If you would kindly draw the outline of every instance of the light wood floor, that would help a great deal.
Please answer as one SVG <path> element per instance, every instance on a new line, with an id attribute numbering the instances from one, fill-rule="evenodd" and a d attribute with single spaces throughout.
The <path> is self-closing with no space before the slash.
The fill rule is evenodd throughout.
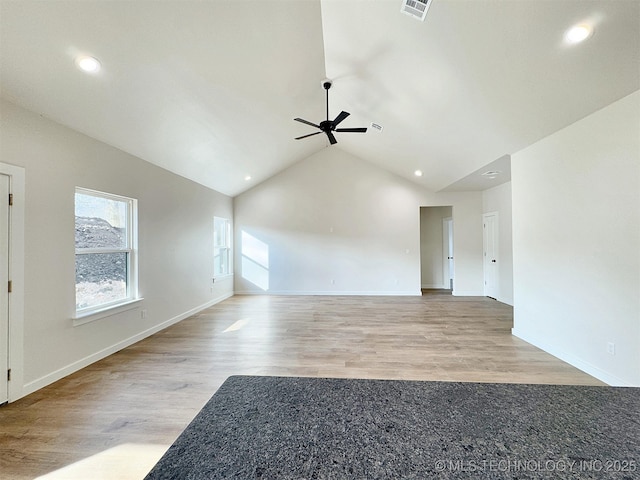
<path id="1" fill-rule="evenodd" d="M 419 297 L 236 296 L 20 400 L 0 408 L 0 478 L 5 479 L 31 479 L 41 476 L 47 479 L 142 479 L 163 453 L 229 375 L 239 374 L 459 381 L 602 385 L 599 381 L 511 335 L 512 307 L 484 298 L 429 294 Z"/>

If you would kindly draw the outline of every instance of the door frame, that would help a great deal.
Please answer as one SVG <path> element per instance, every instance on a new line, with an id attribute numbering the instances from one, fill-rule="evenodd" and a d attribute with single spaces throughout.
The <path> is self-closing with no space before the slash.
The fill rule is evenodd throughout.
<path id="1" fill-rule="evenodd" d="M 8 336 L 9 328 L 8 318 L 9 312 L 10 285 L 9 280 L 9 270 L 8 266 L 9 260 L 10 205 L 11 194 L 10 185 L 10 181 L 11 177 L 0 173 L 0 295 L 2 299 L 0 303 L 0 372 L 8 372 L 8 352 L 9 340 Z M 8 401 L 8 387 L 9 381 L 8 377 L 4 375 L 0 375 L 0 406 Z"/>
<path id="2" fill-rule="evenodd" d="M 25 168 L 0 162 L 0 173 L 9 176 L 9 186 L 10 192 L 13 196 L 13 202 L 9 212 L 9 277 L 12 283 L 12 291 L 9 295 L 9 311 L 8 326 L 9 330 L 8 353 L 8 367 L 11 371 L 11 379 L 8 383 L 8 401 L 12 402 L 23 397 L 24 355 L 23 343 L 24 337 L 24 253 L 25 193 Z M 4 380 L 4 372 L 0 372 L 0 374 Z"/>

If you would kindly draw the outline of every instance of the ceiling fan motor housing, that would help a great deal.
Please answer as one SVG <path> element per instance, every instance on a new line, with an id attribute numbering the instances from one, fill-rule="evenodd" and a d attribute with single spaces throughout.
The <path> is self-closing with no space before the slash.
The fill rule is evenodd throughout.
<path id="1" fill-rule="evenodd" d="M 331 131 L 335 129 L 334 122 L 329 120 L 325 120 L 325 121 L 320 122 L 319 126 L 322 131 L 326 133 Z"/>

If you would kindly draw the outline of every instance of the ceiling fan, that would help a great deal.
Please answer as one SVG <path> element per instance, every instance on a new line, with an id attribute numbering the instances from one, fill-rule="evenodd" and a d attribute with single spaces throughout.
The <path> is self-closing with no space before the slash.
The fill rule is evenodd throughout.
<path id="1" fill-rule="evenodd" d="M 343 111 L 333 120 L 329 120 L 329 113 L 328 92 L 332 85 L 331 81 L 327 80 L 323 82 L 323 87 L 326 91 L 326 102 L 327 120 L 320 122 L 319 125 L 300 118 L 295 118 L 294 120 L 320 129 L 320 131 L 294 138 L 297 140 L 305 138 L 325 132 L 331 145 L 338 143 L 333 133 L 334 132 L 347 132 L 364 133 L 367 131 L 367 127 L 355 128 L 335 128 L 351 114 L 349 112 Z"/>

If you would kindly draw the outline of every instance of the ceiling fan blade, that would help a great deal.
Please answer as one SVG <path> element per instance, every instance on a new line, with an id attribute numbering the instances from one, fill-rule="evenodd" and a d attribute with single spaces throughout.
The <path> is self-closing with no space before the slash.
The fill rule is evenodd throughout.
<path id="1" fill-rule="evenodd" d="M 298 137 L 294 138 L 297 140 L 305 138 L 319 134 L 324 132 L 318 131 L 320 132 L 317 132 L 313 133 Z"/>
<path id="2" fill-rule="evenodd" d="M 306 120 L 299 118 L 294 118 L 294 120 L 317 128 L 320 128 L 320 126 Z"/>
<path id="3" fill-rule="evenodd" d="M 360 127 L 358 128 L 349 128 L 335 129 L 336 132 L 349 132 L 362 133 L 366 133 L 367 129 L 366 127 Z"/>
<path id="4" fill-rule="evenodd" d="M 334 128 L 351 114 L 345 111 L 342 111 L 333 121 L 332 123 Z"/>
<path id="5" fill-rule="evenodd" d="M 332 133 L 331 131 L 328 131 L 326 132 L 329 139 L 331 145 L 333 145 L 337 143 L 337 141 L 335 137 Z"/>

